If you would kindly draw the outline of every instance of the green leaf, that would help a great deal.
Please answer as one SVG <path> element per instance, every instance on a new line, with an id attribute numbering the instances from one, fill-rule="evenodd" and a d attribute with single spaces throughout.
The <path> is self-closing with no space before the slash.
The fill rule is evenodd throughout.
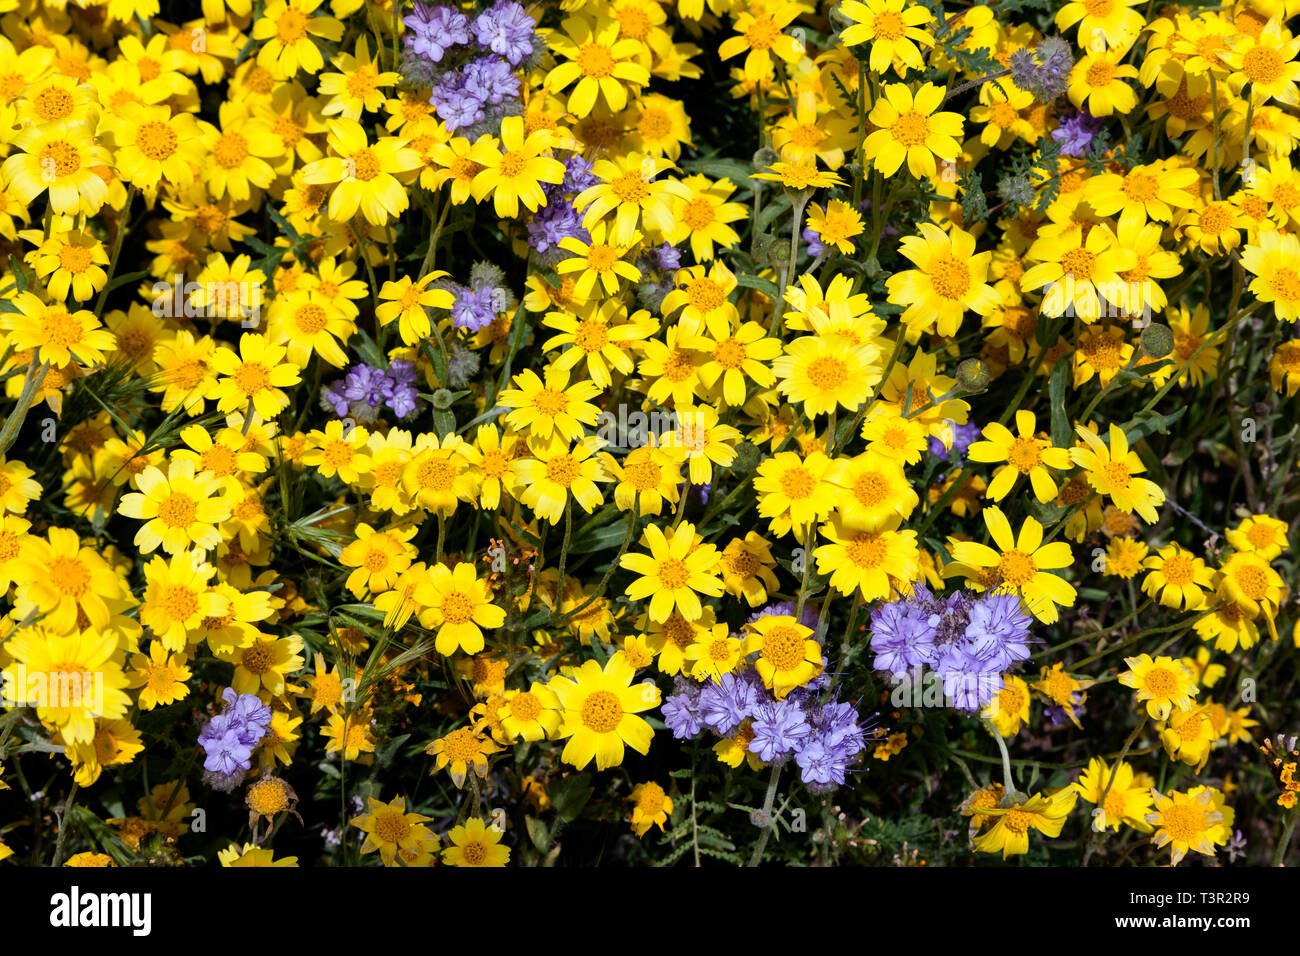
<path id="1" fill-rule="evenodd" d="M 104 291 L 109 292 L 129 283 L 133 283 L 148 277 L 150 273 L 143 271 L 138 271 L 115 277 L 106 287 Z"/>
<path id="2" fill-rule="evenodd" d="M 684 171 L 691 173 L 702 173 L 714 179 L 726 178 L 739 188 L 753 188 L 749 178 L 754 171 L 752 166 L 735 160 L 721 159 L 697 159 L 686 161 L 681 164 Z"/>
<path id="3" fill-rule="evenodd" d="M 1156 433 L 1164 433 L 1168 431 L 1169 427 L 1181 419 L 1189 409 L 1186 405 L 1171 414 L 1167 415 L 1158 413 L 1153 410 L 1138 413 L 1132 420 L 1124 425 L 1124 430 L 1130 445 L 1134 444 L 1149 435 Z"/>
<path id="4" fill-rule="evenodd" d="M 700 826 L 697 841 L 702 848 L 707 847 L 727 851 L 732 851 L 736 849 L 735 845 L 717 832 L 708 827 Z"/>
<path id="5" fill-rule="evenodd" d="M 541 627 L 549 623 L 552 618 L 552 611 L 549 609 L 544 609 L 529 616 L 523 623 L 523 627 L 530 630 Z"/>
<path id="6" fill-rule="evenodd" d="M 447 360 L 441 350 L 430 340 L 426 339 L 421 345 L 433 368 L 439 384 L 445 387 L 449 380 Z"/>
<path id="7" fill-rule="evenodd" d="M 738 286 L 754 289 L 763 293 L 771 299 L 775 301 L 779 294 L 779 288 L 771 281 L 760 277 L 743 274 L 738 274 L 736 278 Z"/>
<path id="8" fill-rule="evenodd" d="M 1049 386 L 1049 404 L 1051 419 L 1051 434 L 1052 444 L 1058 448 L 1069 448 L 1071 444 L 1071 429 L 1068 415 L 1065 408 L 1065 392 L 1070 373 L 1069 363 L 1064 359 L 1059 359 L 1056 363 L 1051 375 Z M 1026 369 L 1025 374 L 1030 374 Z"/>
<path id="9" fill-rule="evenodd" d="M 456 433 L 456 422 L 454 414 L 448 410 L 435 410 L 432 417 L 438 435 L 442 437 Z"/>
<path id="10" fill-rule="evenodd" d="M 390 764 L 397 751 L 411 736 L 410 734 L 404 734 L 394 738 L 381 747 L 377 749 L 375 755 L 377 764 L 382 767 Z"/>
<path id="11" fill-rule="evenodd" d="M 584 554 L 619 547 L 627 533 L 627 527 L 626 522 L 632 520 L 627 516 L 623 520 L 610 523 L 600 527 L 592 529 L 571 541 L 569 549 L 570 553 Z"/>
<path id="12" fill-rule="evenodd" d="M 576 820 L 592 796 L 593 789 L 590 783 L 590 774 L 586 772 L 572 774 L 550 782 L 547 787 L 547 792 L 560 819 L 569 822 Z"/>
<path id="13" fill-rule="evenodd" d="M 550 848 L 551 842 L 550 834 L 544 822 L 529 815 L 525 820 L 525 825 L 530 839 L 538 851 L 544 853 Z"/>
<path id="14" fill-rule="evenodd" d="M 22 268 L 18 259 L 14 255 L 10 254 L 9 259 L 16 285 L 19 292 L 26 292 L 30 290 L 30 280 L 26 273 Z"/>

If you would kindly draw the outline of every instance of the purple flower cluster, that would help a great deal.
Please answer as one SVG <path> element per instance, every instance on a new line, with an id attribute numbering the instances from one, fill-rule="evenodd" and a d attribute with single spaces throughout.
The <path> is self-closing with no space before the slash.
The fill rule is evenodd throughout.
<path id="1" fill-rule="evenodd" d="M 205 781 L 215 788 L 229 792 L 242 781 L 244 775 L 251 767 L 252 751 L 266 735 L 271 721 L 271 709 L 256 696 L 249 694 L 237 694 L 233 688 L 226 688 L 221 695 L 227 705 L 224 711 L 210 719 L 200 733 L 198 741 L 205 751 Z"/>
<path id="2" fill-rule="evenodd" d="M 962 590 L 940 598 L 923 584 L 916 585 L 910 597 L 897 599 L 872 611 L 870 644 L 875 655 L 875 667 L 901 679 L 910 679 L 910 673 L 928 668 L 941 678 L 945 695 L 957 709 L 974 711 L 985 708 L 1002 685 L 1003 675 L 1029 656 L 1031 618 L 1022 611 L 1019 597 L 1013 593 L 986 592 L 978 597 Z"/>
<path id="3" fill-rule="evenodd" d="M 961 464 L 970 445 L 979 437 L 980 427 L 972 423 L 962 425 L 950 421 L 949 426 L 952 433 L 952 441 L 951 448 L 945 449 L 943 444 L 938 438 L 930 437 L 928 444 L 928 449 L 931 454 L 956 466 Z"/>
<path id="4" fill-rule="evenodd" d="M 825 250 L 824 244 L 820 240 L 820 234 L 810 226 L 806 226 L 801 233 L 801 237 L 806 244 L 807 253 L 814 259 L 821 256 Z"/>
<path id="5" fill-rule="evenodd" d="M 592 172 L 592 163 L 574 152 L 565 161 L 565 176 L 563 182 L 543 185 L 546 202 L 537 212 L 528 226 L 528 243 L 537 254 L 535 261 L 543 268 L 552 268 L 568 254 L 559 248 L 559 243 L 566 238 L 576 238 L 585 243 L 590 241 L 590 235 L 582 224 L 582 216 L 573 205 L 572 197 L 601 181 Z"/>
<path id="6" fill-rule="evenodd" d="M 385 406 L 399 418 L 408 418 L 416 411 L 418 394 L 415 384 L 417 376 L 413 363 L 403 360 L 394 360 L 387 371 L 361 363 L 353 366 L 344 378 L 336 381 L 322 390 L 322 404 L 341 418 L 348 417 L 360 423 L 373 422 L 379 417 L 381 406 Z"/>
<path id="7" fill-rule="evenodd" d="M 414 12 L 402 21 L 410 30 L 405 39 L 406 48 L 411 53 L 437 64 L 441 61 L 448 48 L 470 43 L 469 21 L 461 12 L 449 6 L 422 3 L 417 0 L 412 7 Z"/>
<path id="8" fill-rule="evenodd" d="M 1057 129 L 1052 131 L 1051 135 L 1053 139 L 1062 143 L 1061 155 L 1072 157 L 1080 157 L 1090 152 L 1094 136 L 1102 129 L 1103 121 L 1085 112 L 1071 110 L 1061 121 Z"/>
<path id="9" fill-rule="evenodd" d="M 777 701 L 753 668 L 746 669 L 722 675 L 719 681 L 700 683 L 684 677 L 677 677 L 674 692 L 665 699 L 662 708 L 665 724 L 677 739 L 689 739 L 708 729 L 722 738 L 732 735 L 747 720 L 752 737 L 748 750 L 767 763 L 781 764 L 793 758 L 800 769 L 803 782 L 813 791 L 824 792 L 843 784 L 850 764 L 865 748 L 865 735 L 853 705 L 819 696 L 827 684 L 824 674 Z"/>
<path id="10" fill-rule="evenodd" d="M 443 280 L 437 285 L 451 292 L 455 298 L 451 311 L 453 324 L 456 328 L 477 331 L 491 324 L 498 315 L 513 308 L 515 300 L 506 283 L 504 271 L 488 262 L 478 262 L 472 268 L 469 283 L 465 285 Z"/>
<path id="11" fill-rule="evenodd" d="M 450 132 L 468 131 L 471 138 L 484 132 L 497 132 L 502 117 L 520 112 L 518 69 L 533 58 L 539 43 L 535 22 L 516 0 L 500 0 L 470 20 L 455 7 L 416 1 L 412 13 L 402 20 L 409 30 L 406 36 L 403 72 L 410 83 L 431 88 L 430 101 Z"/>

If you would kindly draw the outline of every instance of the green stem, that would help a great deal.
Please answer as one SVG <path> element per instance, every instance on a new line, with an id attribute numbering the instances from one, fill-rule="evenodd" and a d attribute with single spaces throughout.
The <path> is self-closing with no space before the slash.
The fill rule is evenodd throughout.
<path id="1" fill-rule="evenodd" d="M 104 287 L 97 298 L 94 311 L 96 316 L 102 317 L 104 307 L 116 270 L 124 238 L 128 228 L 130 211 L 136 192 L 136 188 L 133 184 L 128 187 L 126 201 L 120 217 L 107 272 L 107 276 Z"/>
<path id="2" fill-rule="evenodd" d="M 1137 724 L 1125 742 L 1118 758 L 1112 765 L 1111 770 L 1106 786 L 1102 792 L 1096 806 L 1104 809 L 1109 792 L 1118 774 L 1119 769 L 1129 751 L 1146 724 L 1147 714 L 1143 711 Z M 1086 867 L 1096 847 L 1096 835 L 1098 831 L 1094 830 L 1090 837 L 1088 847 L 1079 866 Z"/>
<path id="3" fill-rule="evenodd" d="M 1298 812 L 1292 809 L 1282 834 L 1275 849 L 1271 865 L 1277 867 L 1283 866 L 1287 850 L 1297 824 Z"/>
<path id="4" fill-rule="evenodd" d="M 632 514 L 629 518 L 628 530 L 618 552 L 591 595 L 575 608 L 553 623 L 558 627 L 575 617 L 603 595 L 610 579 L 617 568 L 621 559 L 626 552 L 635 536 L 639 515 L 639 491 L 635 500 Z"/>
<path id="5" fill-rule="evenodd" d="M 54 856 L 51 866 L 57 868 L 62 864 L 69 825 L 68 819 L 72 809 L 74 799 L 78 791 L 78 783 L 74 780 L 60 816 L 58 834 Z"/>
<path id="6" fill-rule="evenodd" d="M 769 838 L 775 826 L 775 822 L 771 817 L 776 792 L 782 768 L 781 764 L 774 764 L 772 767 L 762 809 L 763 818 L 765 822 L 762 832 L 748 863 L 748 867 L 757 867 L 761 861 Z"/>
<path id="7" fill-rule="evenodd" d="M 557 608 L 561 605 L 567 560 L 572 530 L 572 496 L 566 498 L 564 513 L 565 530 L 558 565 L 558 573 L 556 603 Z"/>

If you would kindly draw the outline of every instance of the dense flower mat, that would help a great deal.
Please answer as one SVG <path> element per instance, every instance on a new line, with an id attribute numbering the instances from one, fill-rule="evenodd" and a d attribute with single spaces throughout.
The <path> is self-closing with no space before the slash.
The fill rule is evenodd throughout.
<path id="1" fill-rule="evenodd" d="M 1290 158 L 1300 137 L 1300 0 L 1244 0 L 1217 7 L 1122 0 L 842 0 L 576 0 L 466 4 L 353 0 L 2 0 L 0 7 L 0 344 L 6 398 L 0 430 L 0 670 L 0 861 L 93 866 L 888 864 L 1214 865 L 1283 863 L 1298 813 L 1296 527 L 1300 522 L 1300 171 Z"/>

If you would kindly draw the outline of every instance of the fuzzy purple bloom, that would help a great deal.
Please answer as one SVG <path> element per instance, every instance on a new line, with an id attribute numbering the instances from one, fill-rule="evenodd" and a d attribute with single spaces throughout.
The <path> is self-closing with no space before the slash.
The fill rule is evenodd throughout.
<path id="1" fill-rule="evenodd" d="M 343 379 L 337 380 L 322 390 L 323 401 L 341 418 L 348 417 L 360 422 L 374 421 L 378 416 L 380 407 L 385 406 L 401 419 L 407 417 L 415 411 L 418 392 L 414 386 L 416 375 L 413 363 L 397 359 L 387 371 L 361 363 L 352 367 Z"/>
<path id="2" fill-rule="evenodd" d="M 759 702 L 758 690 L 752 682 L 745 677 L 731 673 L 721 675 L 719 682 L 707 684 L 700 694 L 700 711 L 706 725 L 720 735 L 727 736 L 746 718 L 752 716 Z"/>
<path id="3" fill-rule="evenodd" d="M 813 735 L 820 739 L 825 746 L 843 754 L 846 762 L 865 749 L 865 734 L 858 722 L 858 715 L 854 707 L 847 702 L 832 701 L 815 708 L 808 716 Z"/>
<path id="4" fill-rule="evenodd" d="M 801 708 L 797 703 L 788 700 L 764 702 L 758 705 L 752 725 L 754 736 L 750 744 L 750 750 L 768 763 L 788 755 L 802 744 L 812 731 Z"/>
<path id="5" fill-rule="evenodd" d="M 496 316 L 495 302 L 497 298 L 492 289 L 486 288 L 478 290 L 463 288 L 458 294 L 452 309 L 453 324 L 458 328 L 477 331 L 491 324 Z"/>
<path id="6" fill-rule="evenodd" d="M 987 593 L 977 597 L 961 590 L 940 599 L 926 586 L 918 583 L 910 597 L 898 599 L 874 610 L 871 619 L 871 644 L 877 669 L 889 671 L 896 679 L 908 679 L 908 674 L 927 667 L 942 679 L 945 694 L 959 709 L 976 710 L 987 705 L 1002 684 L 1002 674 L 1029 656 L 1030 618 L 1022 612 L 1019 597 L 1010 593 Z"/>
<path id="7" fill-rule="evenodd" d="M 469 43 L 469 21 L 463 14 L 449 6 L 423 3 L 416 1 L 413 13 L 404 18 L 403 22 L 410 30 L 405 39 L 406 48 L 413 54 L 434 63 L 440 63 L 448 48 Z"/>
<path id="8" fill-rule="evenodd" d="M 394 360 L 385 378 L 384 395 L 386 404 L 400 418 L 405 418 L 415 412 L 419 392 L 415 386 L 416 372 L 413 363 L 403 360 Z"/>
<path id="9" fill-rule="evenodd" d="M 841 755 L 818 739 L 812 739 L 794 755 L 800 769 L 803 782 L 807 784 L 840 785 L 844 783 L 847 766 Z"/>
<path id="10" fill-rule="evenodd" d="M 496 57 L 485 57 L 468 63 L 464 68 L 462 74 L 463 90 L 482 104 L 498 104 L 507 99 L 517 98 L 519 91 L 519 81 L 512 68 L 502 60 Z"/>
<path id="11" fill-rule="evenodd" d="M 204 766 L 217 783 L 228 783 L 230 779 L 251 769 L 251 753 L 264 737 L 271 722 L 271 710 L 252 694 L 238 694 L 231 688 L 226 688 L 221 695 L 227 706 L 223 712 L 210 719 L 201 731 L 198 740 L 205 752 Z"/>
<path id="12" fill-rule="evenodd" d="M 871 615 L 871 645 L 875 658 L 875 666 L 897 676 L 902 675 L 930 660 L 935 630 L 926 617 L 914 606 L 902 601 L 895 601 L 875 608 Z"/>
<path id="13" fill-rule="evenodd" d="M 677 271 L 681 266 L 681 251 L 670 244 L 665 242 L 649 251 L 647 258 L 651 260 L 659 271 Z"/>
<path id="14" fill-rule="evenodd" d="M 664 722 L 676 739 L 689 739 L 699 733 L 704 726 L 704 719 L 700 709 L 700 702 L 702 687 L 697 683 L 679 676 L 675 680 L 674 693 L 665 698 L 662 708 Z"/>
<path id="15" fill-rule="evenodd" d="M 1074 110 L 1061 121 L 1058 128 L 1050 133 L 1053 139 L 1062 143 L 1061 155 L 1075 157 L 1086 155 L 1090 150 L 1094 136 L 1102 129 L 1103 120 L 1087 113 Z"/>
<path id="16" fill-rule="evenodd" d="M 364 364 L 360 364 L 353 367 L 344 378 L 341 393 L 349 402 L 364 402 L 373 408 L 384 402 L 384 394 L 387 378 L 382 370 Z"/>
<path id="17" fill-rule="evenodd" d="M 825 246 L 820 240 L 820 235 L 810 227 L 806 227 L 801 231 L 801 236 L 807 245 L 807 253 L 814 258 L 821 256 L 825 250 Z"/>
<path id="18" fill-rule="evenodd" d="M 431 91 L 429 101 L 435 108 L 439 117 L 443 120 L 449 131 L 453 132 L 481 121 L 486 115 L 484 109 L 485 101 L 481 96 L 465 87 L 463 75 L 458 71 L 450 71 L 443 76 Z"/>
<path id="19" fill-rule="evenodd" d="M 516 67 L 533 52 L 536 23 L 526 12 L 523 6 L 513 0 L 500 0 L 475 18 L 473 29 L 478 44 L 509 61 L 512 66 Z"/>
<path id="20" fill-rule="evenodd" d="M 1029 641 L 1030 617 L 1021 611 L 1020 599 L 1014 593 L 991 593 L 971 606 L 966 636 L 971 649 L 985 664 L 984 669 L 1004 671 L 1029 656 Z"/>
<path id="21" fill-rule="evenodd" d="M 957 464 L 961 463 L 970 445 L 979 437 L 980 427 L 972 423 L 960 424 L 948 422 L 952 433 L 952 444 L 950 449 L 945 449 L 942 442 L 937 438 L 931 437 L 928 442 L 928 449 L 931 454 L 944 460 Z"/>
<path id="22" fill-rule="evenodd" d="M 570 202 L 561 198 L 555 200 L 539 210 L 528 225 L 529 243 L 538 253 L 545 253 L 555 247 L 565 238 L 576 238 L 585 243 L 590 241 L 590 234 L 582 225 L 582 217 Z"/>

